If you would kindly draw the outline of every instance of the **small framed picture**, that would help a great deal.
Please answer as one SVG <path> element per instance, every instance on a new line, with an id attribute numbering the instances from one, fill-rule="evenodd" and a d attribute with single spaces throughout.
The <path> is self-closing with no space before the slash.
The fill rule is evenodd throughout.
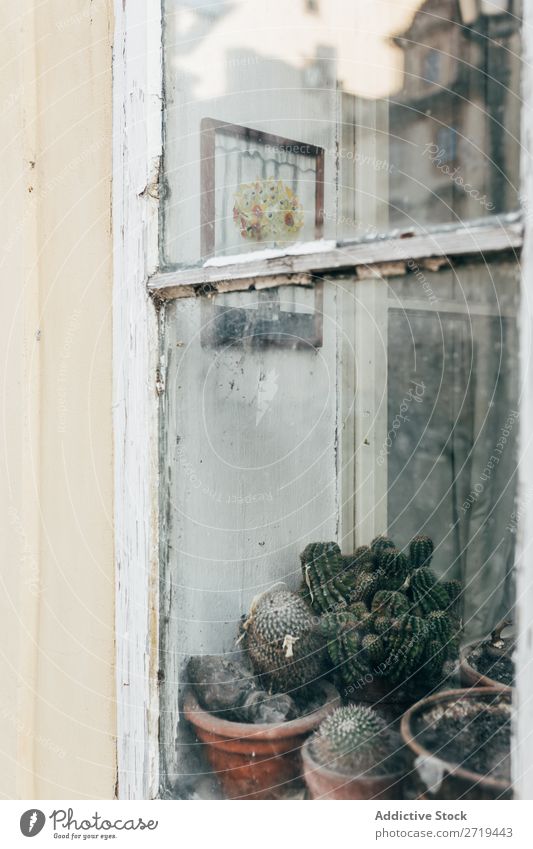
<path id="1" fill-rule="evenodd" d="M 260 248 L 282 247 L 297 242 L 310 241 L 323 236 L 324 169 L 324 148 L 205 117 L 201 123 L 201 237 L 203 258 L 237 254 Z"/>

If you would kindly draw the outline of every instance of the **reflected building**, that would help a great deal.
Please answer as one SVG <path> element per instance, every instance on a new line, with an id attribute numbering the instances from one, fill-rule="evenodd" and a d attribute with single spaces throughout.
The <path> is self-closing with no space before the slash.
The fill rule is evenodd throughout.
<path id="1" fill-rule="evenodd" d="M 509 13 L 502 15 L 479 15 L 469 26 L 462 21 L 458 0 L 427 0 L 414 17 L 409 28 L 392 39 L 404 53 L 403 85 L 400 93 L 389 98 L 390 161 L 395 169 L 390 181 L 389 220 L 391 226 L 419 226 L 421 220 L 439 223 L 478 218 L 517 207 L 519 145 L 509 128 L 518 109 L 516 93 L 518 20 Z"/>

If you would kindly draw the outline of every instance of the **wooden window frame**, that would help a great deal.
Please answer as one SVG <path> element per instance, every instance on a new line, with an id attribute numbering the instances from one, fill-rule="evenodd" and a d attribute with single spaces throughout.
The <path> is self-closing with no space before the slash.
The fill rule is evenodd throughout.
<path id="1" fill-rule="evenodd" d="M 348 271 L 373 310 L 371 278 L 396 274 L 411 260 L 436 268 L 442 259 L 494 255 L 507 251 L 521 251 L 520 355 L 521 359 L 517 559 L 518 673 L 514 716 L 513 765 L 516 796 L 522 799 L 533 799 L 533 727 L 530 720 L 533 701 L 533 618 L 533 508 L 527 470 L 533 470 L 533 265 L 533 203 L 533 4 L 525 4 L 523 31 L 521 196 L 525 213 L 458 228 L 445 227 L 426 234 L 411 234 L 355 244 L 319 243 L 315 253 L 301 245 L 284 253 L 273 251 L 268 259 L 258 260 L 251 255 L 187 270 L 161 273 L 158 269 L 158 197 L 162 142 L 162 30 L 159 3 L 150 7 L 114 0 L 115 30 L 113 61 L 113 220 L 114 242 L 113 332 L 113 381 L 116 595 L 117 797 L 127 799 L 156 799 L 159 793 L 158 688 L 159 563 L 158 542 L 158 397 L 163 388 L 158 343 L 160 305 L 164 299 L 201 296 L 208 293 L 295 284 L 312 285 L 314 279 Z"/>

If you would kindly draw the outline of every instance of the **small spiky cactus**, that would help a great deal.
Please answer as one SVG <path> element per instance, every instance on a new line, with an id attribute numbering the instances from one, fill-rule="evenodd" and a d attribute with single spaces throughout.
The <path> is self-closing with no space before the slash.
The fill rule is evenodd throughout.
<path id="1" fill-rule="evenodd" d="M 428 627 L 428 632 L 432 638 L 440 641 L 443 645 L 448 643 L 452 635 L 452 623 L 447 613 L 442 610 L 434 610 L 427 615 L 426 620 Z"/>
<path id="2" fill-rule="evenodd" d="M 361 646 L 366 656 L 371 667 L 374 669 L 385 660 L 386 654 L 386 637 L 383 637 L 377 634 L 368 634 L 361 640 Z"/>
<path id="3" fill-rule="evenodd" d="M 300 596 L 287 590 L 272 590 L 262 595 L 255 601 L 243 626 L 246 647 L 255 673 L 261 676 L 262 683 L 272 692 L 288 692 L 311 683 L 325 672 L 325 654 L 324 641 L 316 624 L 313 615 Z"/>
<path id="4" fill-rule="evenodd" d="M 349 611 L 333 614 L 327 614 L 322 617 L 321 631 L 326 641 L 326 647 L 332 667 L 334 677 L 339 679 L 343 685 L 351 685 L 362 679 L 368 671 L 365 654 L 362 650 L 361 641 L 361 635 L 358 629 L 359 622 Z"/>
<path id="5" fill-rule="evenodd" d="M 413 571 L 407 580 L 407 595 L 423 614 L 428 614 L 432 611 L 437 610 L 446 610 L 449 604 L 449 597 L 448 593 L 441 583 L 439 584 L 435 575 L 432 571 L 423 567 Z"/>
<path id="6" fill-rule="evenodd" d="M 438 679 L 442 672 L 443 665 L 447 658 L 447 648 L 437 639 L 429 639 L 424 648 L 423 654 L 421 658 L 419 674 L 431 681 Z"/>
<path id="7" fill-rule="evenodd" d="M 342 557 L 339 546 L 333 542 L 320 542 L 308 544 L 300 556 L 304 580 L 309 590 L 309 603 L 317 613 L 324 613 L 347 605 L 353 584 Z"/>
<path id="8" fill-rule="evenodd" d="M 377 559 L 375 555 L 371 550 L 369 546 L 364 545 L 359 547 L 351 554 L 342 556 L 344 570 L 351 575 L 359 574 L 361 572 L 369 572 L 374 571 L 377 565 Z"/>
<path id="9" fill-rule="evenodd" d="M 399 590 L 409 573 L 409 563 L 404 553 L 395 548 L 386 548 L 380 554 L 378 558 L 379 566 L 385 576 L 385 580 L 386 588 L 393 590 Z"/>
<path id="10" fill-rule="evenodd" d="M 368 608 L 364 602 L 355 602 L 350 604 L 348 608 L 349 611 L 356 620 L 362 625 L 366 624 L 369 618 L 370 614 Z"/>
<path id="11" fill-rule="evenodd" d="M 449 600 L 448 612 L 453 616 L 459 616 L 462 598 L 463 587 L 460 581 L 456 580 L 452 580 L 442 583 L 442 587 L 446 590 Z"/>
<path id="12" fill-rule="evenodd" d="M 373 572 L 362 572 L 357 577 L 353 588 L 350 594 L 350 598 L 352 602 L 361 602 L 369 604 L 377 591 L 383 587 L 385 582 L 385 573 L 380 569 Z"/>
<path id="13" fill-rule="evenodd" d="M 389 729 L 385 721 L 372 709 L 361 705 L 352 705 L 339 708 L 323 721 L 309 742 L 309 746 L 313 759 L 320 765 L 343 774 L 355 776 L 367 773 L 375 775 L 401 771 L 404 763 L 401 743 L 399 735 Z"/>
<path id="14" fill-rule="evenodd" d="M 389 538 L 384 535 L 379 535 L 372 540 L 370 544 L 370 548 L 373 553 L 378 556 L 385 550 L 391 548 L 395 548 L 394 542 Z"/>
<path id="15" fill-rule="evenodd" d="M 423 618 L 409 614 L 404 614 L 392 622 L 388 639 L 388 655 L 385 662 L 387 667 L 386 675 L 394 683 L 401 681 L 413 675 L 416 671 L 423 654 L 428 634 L 427 624 Z"/>
<path id="16" fill-rule="evenodd" d="M 434 549 L 433 541 L 427 536 L 421 535 L 417 535 L 412 540 L 409 546 L 411 567 L 415 569 L 424 567 L 429 568 Z"/>
<path id="17" fill-rule="evenodd" d="M 401 592 L 390 590 L 381 590 L 374 595 L 371 606 L 371 612 L 380 615 L 385 615 L 394 618 L 399 616 L 404 613 L 408 612 L 409 607 L 409 603 L 405 595 Z"/>

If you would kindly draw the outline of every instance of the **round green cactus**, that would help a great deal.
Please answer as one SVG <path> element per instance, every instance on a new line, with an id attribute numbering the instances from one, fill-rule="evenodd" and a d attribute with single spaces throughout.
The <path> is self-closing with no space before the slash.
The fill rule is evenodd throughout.
<path id="1" fill-rule="evenodd" d="M 376 634 L 368 634 L 361 640 L 361 646 L 366 655 L 371 666 L 374 668 L 378 666 L 384 661 L 386 654 L 386 649 L 385 640 L 380 636 Z"/>
<path id="2" fill-rule="evenodd" d="M 352 616 L 360 622 L 364 624 L 369 616 L 369 610 L 364 602 L 354 602 L 349 605 L 348 609 Z"/>
<path id="3" fill-rule="evenodd" d="M 434 549 L 434 544 L 430 537 L 422 535 L 416 535 L 410 543 L 410 560 L 412 568 L 416 569 L 424 567 L 428 568 L 431 561 Z"/>
<path id="4" fill-rule="evenodd" d="M 344 774 L 356 776 L 363 773 L 380 774 L 402 770 L 404 765 L 402 746 L 399 736 L 389 728 L 384 720 L 373 709 L 360 705 L 350 705 L 339 708 L 323 721 L 309 743 L 313 759 L 319 764 Z"/>
<path id="5" fill-rule="evenodd" d="M 324 640 L 317 627 L 313 615 L 300 596 L 287 590 L 271 590 L 260 597 L 254 604 L 243 627 L 246 647 L 255 673 L 260 675 L 265 686 L 272 692 L 287 692 L 311 683 L 325 672 L 325 653 Z"/>
<path id="6" fill-rule="evenodd" d="M 390 616 L 375 612 L 372 616 L 371 622 L 373 631 L 379 635 L 387 635 L 391 628 L 393 620 Z"/>

